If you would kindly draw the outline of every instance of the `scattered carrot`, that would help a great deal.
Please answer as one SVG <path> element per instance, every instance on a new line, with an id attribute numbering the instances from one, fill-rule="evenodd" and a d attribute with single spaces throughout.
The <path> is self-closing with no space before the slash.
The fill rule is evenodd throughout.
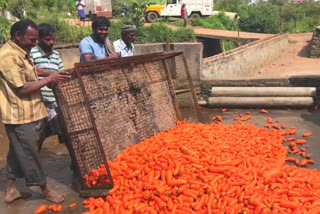
<path id="1" fill-rule="evenodd" d="M 281 127 L 282 129 L 286 129 L 286 125 L 284 124 L 282 124 Z"/>
<path id="2" fill-rule="evenodd" d="M 234 120 L 243 121 L 247 121 L 251 119 L 251 115 L 248 115 L 248 116 L 241 118 L 234 118 Z M 242 116 L 242 115 L 241 114 L 241 116 Z"/>
<path id="3" fill-rule="evenodd" d="M 271 118 L 270 118 L 267 118 L 267 123 L 271 123 L 272 125 L 273 121 Z"/>
<path id="4" fill-rule="evenodd" d="M 57 212 L 60 212 L 62 209 L 62 205 L 60 203 L 57 207 Z"/>
<path id="5" fill-rule="evenodd" d="M 47 210 L 47 206 L 45 205 L 40 205 L 36 211 L 35 210 L 34 214 L 40 214 L 46 211 Z"/>
<path id="6" fill-rule="evenodd" d="M 250 115 L 252 113 L 250 112 L 246 112 L 247 115 Z"/>
<path id="7" fill-rule="evenodd" d="M 222 113 L 223 112 L 227 111 L 227 109 L 222 109 Z"/>
<path id="8" fill-rule="evenodd" d="M 306 143 L 306 140 L 300 139 L 298 140 L 296 140 L 295 143 L 298 144 L 302 144 Z"/>
<path id="9" fill-rule="evenodd" d="M 304 132 L 303 137 L 308 137 L 312 135 L 312 133 L 310 132 L 309 133 L 305 133 Z"/>
<path id="10" fill-rule="evenodd" d="M 260 112 L 262 113 L 266 113 L 264 114 L 268 113 L 268 111 L 264 109 L 261 109 Z"/>
<path id="11" fill-rule="evenodd" d="M 217 119 L 220 123 L 222 120 L 222 116 L 216 116 Z"/>
<path id="12" fill-rule="evenodd" d="M 276 120 L 276 123 L 280 123 L 280 121 L 278 120 Z"/>
<path id="13" fill-rule="evenodd" d="M 76 206 L 76 203 L 73 203 L 68 206 L 71 208 L 72 208 Z"/>
<path id="14" fill-rule="evenodd" d="M 281 129 L 279 125 L 274 124 L 271 126 L 275 129 L 280 130 Z"/>

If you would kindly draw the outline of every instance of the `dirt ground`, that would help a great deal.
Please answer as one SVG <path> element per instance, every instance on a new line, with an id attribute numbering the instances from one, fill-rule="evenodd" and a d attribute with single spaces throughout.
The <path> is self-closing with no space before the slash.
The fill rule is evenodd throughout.
<path id="1" fill-rule="evenodd" d="M 65 194 L 67 200 L 62 204 L 64 208 L 61 213 L 70 214 L 81 213 L 85 211 L 81 204 L 84 199 L 78 197 L 78 192 L 79 188 L 76 177 L 70 168 L 70 159 L 65 146 L 57 143 L 57 139 L 54 136 L 45 142 L 44 148 L 41 152 L 41 158 L 48 175 L 48 184 L 53 187 L 59 192 Z M 296 126 L 298 132 L 295 137 L 300 138 L 304 132 L 313 132 L 313 135 L 307 139 L 310 147 L 307 152 L 311 154 L 313 159 L 315 160 L 315 164 L 309 167 L 320 169 L 320 155 L 319 157 L 320 146 L 319 142 L 320 134 L 318 131 L 320 127 L 320 111 L 308 111 L 307 109 L 299 110 L 269 110 L 269 114 L 260 114 L 258 109 L 249 110 L 252 114 L 252 118 L 248 123 L 263 127 L 267 117 L 280 120 L 281 124 L 286 124 L 287 127 Z M 33 213 L 39 205 L 44 204 L 50 205 L 51 203 L 43 200 L 39 192 L 36 188 L 27 188 L 22 179 L 18 179 L 18 186 L 20 190 L 29 192 L 34 195 L 26 200 L 18 200 L 8 205 L 3 202 L 3 198 L 7 182 L 5 165 L 6 161 L 6 156 L 8 149 L 8 142 L 2 124 L 0 124 L 0 174 L 0 214 L 16 214 Z M 222 112 L 221 109 L 208 109 L 202 108 L 200 122 L 205 123 L 210 123 L 213 116 L 222 115 L 225 123 L 234 123 L 233 117 L 238 117 L 239 113 L 245 114 L 249 109 L 244 109 L 238 110 L 229 108 L 226 112 Z M 189 111 L 187 109 L 182 111 L 182 115 L 189 118 Z M 74 202 L 78 205 L 72 209 L 67 206 Z M 52 213 L 48 211 L 44 213 Z"/>
<path id="2" fill-rule="evenodd" d="M 289 45 L 288 49 L 287 54 L 283 56 L 274 62 L 270 65 L 257 71 L 257 74 L 252 78 L 286 78 L 290 76 L 297 75 L 320 75 L 320 58 L 308 58 L 309 54 L 310 46 L 310 41 L 312 38 L 312 33 L 298 33 L 296 34 L 289 34 Z"/>

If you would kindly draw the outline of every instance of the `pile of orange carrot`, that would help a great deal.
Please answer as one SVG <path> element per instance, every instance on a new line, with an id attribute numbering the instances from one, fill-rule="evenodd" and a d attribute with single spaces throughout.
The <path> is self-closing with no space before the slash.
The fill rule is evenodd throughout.
<path id="1" fill-rule="evenodd" d="M 107 197 L 91 198 L 83 202 L 88 211 L 83 214 L 104 213 L 170 213 L 174 214 L 197 213 L 290 213 L 320 213 L 320 173 L 315 170 L 286 165 L 286 161 L 293 161 L 287 158 L 287 152 L 292 150 L 283 145 L 286 135 L 295 133 L 297 129 L 293 128 L 286 130 L 260 128 L 254 125 L 246 125 L 239 121 L 231 125 L 219 123 L 207 124 L 178 122 L 177 127 L 165 132 L 160 133 L 136 145 L 132 145 L 123 151 L 109 165 L 115 185 Z M 301 161 L 301 165 L 313 163 L 311 161 L 306 163 Z M 297 145 L 297 141 L 292 145 Z"/>
<path id="2" fill-rule="evenodd" d="M 100 186 L 106 185 L 110 184 L 110 181 L 109 181 L 107 172 L 104 164 L 100 164 L 100 167 L 97 169 L 91 169 L 88 173 L 83 176 L 83 178 L 87 187 Z"/>

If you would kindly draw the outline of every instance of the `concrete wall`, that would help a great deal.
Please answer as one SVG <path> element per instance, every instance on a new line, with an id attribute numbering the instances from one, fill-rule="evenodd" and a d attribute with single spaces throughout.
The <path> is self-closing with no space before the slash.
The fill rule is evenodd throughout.
<path id="1" fill-rule="evenodd" d="M 200 73 L 202 70 L 202 56 L 203 48 L 201 43 L 174 43 L 170 45 L 170 51 L 184 51 L 186 56 L 187 61 L 189 66 L 192 79 L 196 82 L 200 82 Z M 74 47 L 62 48 L 66 46 L 56 46 L 55 49 L 60 52 L 63 61 L 65 65 L 66 69 L 72 68 L 76 62 L 79 62 L 80 56 L 79 49 Z M 150 54 L 151 53 L 162 52 L 166 50 L 165 44 L 159 43 L 154 44 L 139 44 L 135 45 L 135 49 L 136 55 Z M 179 65 L 172 62 L 168 65 L 173 69 Z M 181 77 L 178 77 L 183 79 L 186 78 L 185 76 Z"/>
<path id="2" fill-rule="evenodd" d="M 287 51 L 288 43 L 288 35 L 277 35 L 264 39 L 253 42 L 227 52 L 207 58 L 203 59 L 203 68 L 202 72 L 200 76 L 200 80 L 208 81 L 213 80 L 228 80 L 252 77 L 255 71 L 271 63 L 275 60 L 283 55 Z"/>

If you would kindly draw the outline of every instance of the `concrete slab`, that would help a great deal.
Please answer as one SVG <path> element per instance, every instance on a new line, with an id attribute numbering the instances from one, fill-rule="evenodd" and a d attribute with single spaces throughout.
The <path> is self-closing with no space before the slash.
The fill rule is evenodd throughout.
<path id="1" fill-rule="evenodd" d="M 244 115 L 247 111 L 251 111 L 252 119 L 246 123 L 254 124 L 260 127 L 263 127 L 267 118 L 270 117 L 274 120 L 280 120 L 280 124 L 285 124 L 287 127 L 296 126 L 297 130 L 296 138 L 302 138 L 302 134 L 306 132 L 313 132 L 312 137 L 306 138 L 310 148 L 305 150 L 311 154 L 313 160 L 315 160 L 315 164 L 308 167 L 320 169 L 320 157 L 319 153 L 320 149 L 320 134 L 319 130 L 320 122 L 320 111 L 309 111 L 305 109 L 301 110 L 269 110 L 269 114 L 261 114 L 258 109 L 227 109 L 226 113 L 219 109 L 208 109 L 202 108 L 200 121 L 203 123 L 210 123 L 213 116 L 222 115 L 224 123 L 230 124 L 234 122 L 233 118 L 237 117 L 240 113 Z M 41 152 L 41 157 L 44 166 L 48 174 L 48 182 L 50 186 L 54 187 L 57 191 L 66 195 L 66 200 L 63 204 L 63 214 L 70 214 L 81 213 L 87 210 L 82 207 L 83 199 L 78 197 L 78 191 L 79 187 L 76 181 L 76 177 L 70 169 L 70 159 L 66 147 L 58 143 L 56 137 L 51 137 L 44 143 L 44 148 Z M 38 190 L 34 188 L 30 189 L 26 187 L 23 180 L 18 181 L 19 190 L 31 192 L 33 196 L 25 201 L 21 200 L 16 201 L 8 205 L 3 202 L 3 198 L 6 187 L 6 171 L 5 167 L 6 161 L 6 156 L 8 149 L 8 141 L 2 125 L 0 123 L 0 212 L 2 214 L 18 214 L 33 213 L 39 205 L 44 204 L 50 205 L 51 203 L 43 200 Z M 182 115 L 192 121 L 192 115 L 188 109 L 182 109 Z M 71 209 L 69 205 L 74 202 L 78 205 Z"/>

